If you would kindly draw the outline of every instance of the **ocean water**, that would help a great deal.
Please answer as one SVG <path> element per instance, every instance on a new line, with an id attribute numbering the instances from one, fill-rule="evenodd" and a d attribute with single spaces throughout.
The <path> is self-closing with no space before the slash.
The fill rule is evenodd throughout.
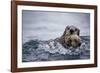
<path id="1" fill-rule="evenodd" d="M 45 61 L 51 61 L 66 60 L 75 60 L 86 59 L 90 59 L 90 36 L 81 36 L 81 41 L 82 43 L 80 47 L 76 48 L 68 47 L 69 48 L 64 48 L 60 43 L 55 41 L 56 40 L 50 40 L 46 41 L 38 40 L 39 39 L 31 40 L 29 41 L 24 43 L 22 46 L 22 62 L 30 62 Z"/>

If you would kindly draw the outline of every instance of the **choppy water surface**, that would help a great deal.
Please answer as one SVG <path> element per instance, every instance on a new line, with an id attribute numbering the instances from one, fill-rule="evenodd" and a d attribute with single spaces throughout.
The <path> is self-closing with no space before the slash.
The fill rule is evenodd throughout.
<path id="1" fill-rule="evenodd" d="M 46 41 L 36 40 L 31 40 L 23 44 L 22 49 L 23 47 L 22 52 L 22 60 L 23 62 L 27 62 L 42 61 L 49 61 L 64 60 L 70 60 L 85 59 L 89 59 L 90 57 L 90 37 L 88 36 L 81 36 L 81 41 L 82 43 L 80 47 L 76 48 L 68 47 L 69 48 L 64 48 L 60 43 L 53 40 Z M 51 46 L 50 48 L 48 45 L 48 41 Z"/>

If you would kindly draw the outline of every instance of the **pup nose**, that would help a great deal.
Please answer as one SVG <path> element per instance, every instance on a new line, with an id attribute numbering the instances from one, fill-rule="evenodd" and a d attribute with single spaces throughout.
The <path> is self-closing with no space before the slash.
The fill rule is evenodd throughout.
<path id="1" fill-rule="evenodd" d="M 71 28 L 70 33 L 73 34 L 74 30 L 73 31 Z"/>

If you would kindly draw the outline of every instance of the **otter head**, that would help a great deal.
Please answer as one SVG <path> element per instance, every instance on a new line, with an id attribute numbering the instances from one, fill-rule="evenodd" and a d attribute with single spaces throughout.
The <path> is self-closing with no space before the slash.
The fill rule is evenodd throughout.
<path id="1" fill-rule="evenodd" d="M 64 32 L 60 39 L 60 43 L 66 48 L 67 46 L 75 48 L 79 47 L 81 45 L 80 38 L 79 33 L 80 35 L 80 31 L 77 27 L 73 26 L 68 26 L 64 29 L 66 30 Z"/>

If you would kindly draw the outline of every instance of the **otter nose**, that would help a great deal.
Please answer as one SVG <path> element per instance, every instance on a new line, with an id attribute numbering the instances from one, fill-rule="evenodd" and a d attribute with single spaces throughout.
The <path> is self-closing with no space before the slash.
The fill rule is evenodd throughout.
<path id="1" fill-rule="evenodd" d="M 73 31 L 71 28 L 70 33 L 73 34 L 74 30 Z"/>

